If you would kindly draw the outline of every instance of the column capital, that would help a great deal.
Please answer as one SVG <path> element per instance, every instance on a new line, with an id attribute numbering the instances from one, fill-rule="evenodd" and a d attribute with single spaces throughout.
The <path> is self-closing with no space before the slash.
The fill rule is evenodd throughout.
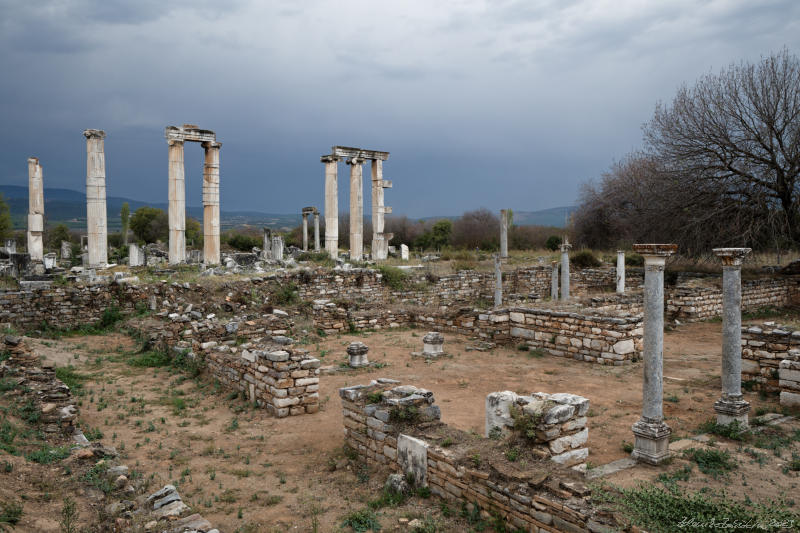
<path id="1" fill-rule="evenodd" d="M 678 244 L 633 244 L 633 250 L 646 258 L 655 258 L 660 257 L 665 258 L 677 252 Z"/>
<path id="2" fill-rule="evenodd" d="M 323 155 L 325 156 L 321 156 L 320 161 L 323 163 L 332 163 L 337 162 L 339 161 L 339 157 L 334 155 Z"/>
<path id="3" fill-rule="evenodd" d="M 204 149 L 208 149 L 210 148 L 214 149 L 218 149 L 222 146 L 222 142 L 212 141 L 205 141 L 201 143 L 201 145 Z"/>
<path id="4" fill-rule="evenodd" d="M 104 139 L 106 135 L 104 131 L 103 130 L 93 129 L 86 129 L 88 130 L 84 130 L 83 134 L 87 139 L 94 138 Z"/>
<path id="5" fill-rule="evenodd" d="M 752 251 L 751 248 L 713 248 L 713 253 L 719 257 L 720 257 L 724 266 L 741 266 L 744 258 Z"/>
<path id="6" fill-rule="evenodd" d="M 572 249 L 572 245 L 568 243 L 565 243 L 560 245 L 560 249 L 562 253 L 568 252 Z"/>
<path id="7" fill-rule="evenodd" d="M 184 144 L 184 140 L 182 139 L 168 138 L 167 141 L 168 146 L 180 145 L 183 146 Z"/>
<path id="8" fill-rule="evenodd" d="M 346 159 L 346 164 L 351 165 L 360 165 L 364 163 L 365 159 L 364 158 L 356 157 L 351 157 Z"/>

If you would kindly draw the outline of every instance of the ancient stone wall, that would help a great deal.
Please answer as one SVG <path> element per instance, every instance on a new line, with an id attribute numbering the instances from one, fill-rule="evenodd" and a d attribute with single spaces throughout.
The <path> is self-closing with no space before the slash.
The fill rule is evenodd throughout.
<path id="1" fill-rule="evenodd" d="M 411 386 L 403 386 L 394 380 L 379 379 L 368 384 L 340 389 L 344 418 L 345 442 L 365 463 L 383 465 L 402 474 L 420 486 L 428 486 L 433 494 L 459 505 L 464 504 L 469 511 L 480 511 L 482 515 L 500 518 L 513 527 L 533 531 L 597 531 L 614 530 L 616 525 L 607 513 L 601 517 L 591 506 L 588 489 L 577 472 L 542 457 L 537 461 L 526 462 L 525 467 L 498 458 L 503 452 L 478 461 L 471 446 L 476 445 L 506 450 L 507 446 L 499 439 L 482 439 L 439 423 L 440 413 L 431 392 Z M 413 421 L 406 415 L 410 412 L 416 413 Z M 449 435 L 445 440 L 435 435 Z"/>
<path id="2" fill-rule="evenodd" d="M 787 359 L 791 359 L 790 355 L 800 349 L 800 330 L 788 326 L 784 326 L 771 322 L 766 322 L 759 326 L 742 326 L 742 378 L 743 386 L 768 392 L 777 392 L 781 390 L 779 372 L 781 361 Z"/>

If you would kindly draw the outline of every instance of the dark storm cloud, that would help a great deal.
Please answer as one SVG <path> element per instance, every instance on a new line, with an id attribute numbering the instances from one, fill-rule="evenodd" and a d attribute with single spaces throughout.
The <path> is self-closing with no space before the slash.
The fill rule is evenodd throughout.
<path id="1" fill-rule="evenodd" d="M 757 2 L 734 0 L 656 2 L 608 0 L 402 2 L 338 1 L 223 2 L 207 0 L 0 1 L 0 115 L 2 183 L 26 184 L 26 157 L 38 154 L 44 166 L 46 186 L 83 190 L 85 178 L 84 128 L 105 128 L 109 194 L 162 202 L 166 199 L 165 125 L 188 122 L 216 130 L 221 141 L 221 192 L 223 208 L 295 213 L 304 205 L 322 205 L 322 168 L 318 158 L 335 143 L 391 151 L 384 170 L 395 185 L 385 199 L 397 214 L 454 214 L 480 206 L 529 210 L 574 203 L 581 182 L 601 174 L 611 162 L 640 145 L 640 125 L 649 118 L 657 100 L 669 100 L 679 85 L 744 58 L 751 61 L 787 45 L 797 53 L 800 3 L 790 0 Z M 188 203 L 199 204 L 202 149 L 186 146 Z M 341 207 L 347 206 L 347 167 L 340 165 Z"/>

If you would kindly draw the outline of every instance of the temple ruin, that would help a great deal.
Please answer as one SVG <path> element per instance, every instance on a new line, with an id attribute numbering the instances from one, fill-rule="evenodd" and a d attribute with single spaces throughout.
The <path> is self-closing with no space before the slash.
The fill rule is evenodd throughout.
<path id="1" fill-rule="evenodd" d="M 185 196 L 184 157 L 184 141 L 200 142 L 205 151 L 203 182 L 203 205 L 204 209 L 203 226 L 204 238 L 203 261 L 206 265 L 220 264 L 220 217 L 219 194 L 219 154 L 221 143 L 217 142 L 215 133 L 210 130 L 199 129 L 196 125 L 185 124 L 181 127 L 167 126 L 165 133 L 169 149 L 169 264 L 178 264 L 186 261 L 185 222 L 186 201 Z"/>

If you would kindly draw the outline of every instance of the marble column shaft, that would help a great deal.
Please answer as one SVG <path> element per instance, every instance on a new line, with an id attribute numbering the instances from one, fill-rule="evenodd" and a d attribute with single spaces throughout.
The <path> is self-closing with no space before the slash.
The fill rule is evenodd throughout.
<path id="1" fill-rule="evenodd" d="M 363 256 L 363 184 L 362 173 L 364 160 L 360 158 L 349 158 L 346 163 L 351 166 L 350 176 L 350 260 L 361 260 Z"/>
<path id="2" fill-rule="evenodd" d="M 320 244 L 319 221 L 319 213 L 315 208 L 314 217 L 314 251 L 319 253 L 320 249 Z"/>
<path id="3" fill-rule="evenodd" d="M 302 215 L 302 251 L 308 251 L 308 213 L 303 212 Z"/>
<path id="4" fill-rule="evenodd" d="M 220 181 L 220 163 L 219 159 L 221 143 L 217 142 L 204 142 L 202 145 L 205 151 L 203 191 L 204 219 L 204 247 L 203 260 L 206 265 L 215 265 L 220 263 L 220 195 L 219 191 Z"/>
<path id="5" fill-rule="evenodd" d="M 104 266 L 108 263 L 107 254 L 107 222 L 106 199 L 106 182 L 104 148 L 105 131 L 88 129 L 83 132 L 87 143 L 87 173 L 86 186 L 87 220 L 88 263 L 91 268 Z"/>
<path id="6" fill-rule="evenodd" d="M 508 212 L 505 208 L 500 211 L 500 258 L 508 258 Z"/>
<path id="7" fill-rule="evenodd" d="M 29 208 L 27 228 L 27 250 L 30 257 L 31 261 L 43 262 L 43 246 L 44 212 L 43 181 L 43 169 L 39 162 L 38 158 L 32 157 L 28 159 L 29 187 Z"/>
<path id="8" fill-rule="evenodd" d="M 494 304 L 495 307 L 500 307 L 502 304 L 502 278 L 501 263 L 499 255 L 494 255 L 495 279 Z"/>
<path id="9" fill-rule="evenodd" d="M 619 294 L 624 294 L 625 290 L 625 252 L 619 249 L 617 252 L 616 279 L 616 292 Z"/>
<path id="10" fill-rule="evenodd" d="M 325 244 L 326 250 L 333 259 L 337 258 L 338 254 L 338 179 L 337 172 L 338 158 L 331 156 L 325 156 L 320 159 L 325 165 L 325 201 L 324 206 L 325 228 Z"/>
<path id="11" fill-rule="evenodd" d="M 373 232 L 371 248 L 372 252 L 372 258 L 376 260 L 384 260 L 388 258 L 388 239 L 385 233 L 385 214 L 388 210 L 384 204 L 384 189 L 390 187 L 391 183 L 383 179 L 383 161 L 375 158 L 371 163 L 372 218 Z"/>
<path id="12" fill-rule="evenodd" d="M 169 264 L 178 264 L 185 261 L 185 188 L 184 161 L 184 141 L 171 139 L 168 142 L 169 175 L 168 180 L 168 206 L 169 228 Z"/>
<path id="13" fill-rule="evenodd" d="M 573 247 L 569 243 L 561 244 L 561 300 L 567 301 L 570 297 L 570 273 L 569 250 Z"/>
<path id="14" fill-rule="evenodd" d="M 551 274 L 551 301 L 557 301 L 559 297 L 559 282 L 558 278 L 559 274 L 559 265 L 558 261 L 552 261 Z"/>

